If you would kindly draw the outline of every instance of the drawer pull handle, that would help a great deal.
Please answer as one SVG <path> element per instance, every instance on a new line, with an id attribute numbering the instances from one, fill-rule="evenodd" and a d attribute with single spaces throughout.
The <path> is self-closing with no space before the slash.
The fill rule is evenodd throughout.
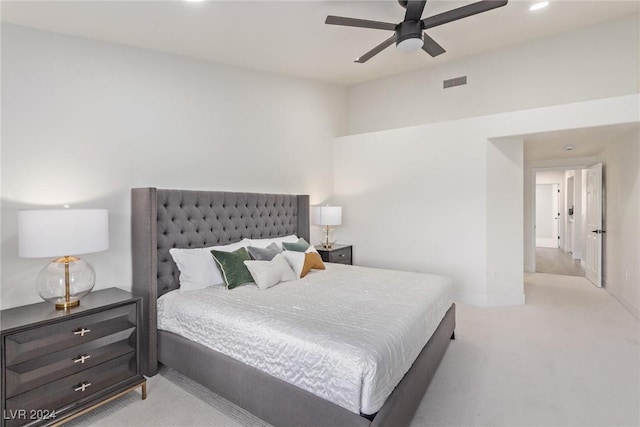
<path id="1" fill-rule="evenodd" d="M 75 336 L 76 335 L 80 335 L 82 337 L 87 333 L 91 331 L 90 329 L 81 328 L 73 332 Z"/>
<path id="2" fill-rule="evenodd" d="M 74 390 L 75 392 L 80 391 L 84 392 L 91 384 L 90 382 L 83 382 L 77 386 Z"/>
<path id="3" fill-rule="evenodd" d="M 347 254 L 341 254 L 338 256 L 343 257 L 347 256 L 345 255 Z"/>
<path id="4" fill-rule="evenodd" d="M 73 360 L 74 363 L 78 363 L 79 362 L 82 364 L 84 364 L 86 359 L 89 359 L 91 356 L 87 354 L 83 354 L 85 355 L 78 355 L 78 358 L 74 359 Z"/>

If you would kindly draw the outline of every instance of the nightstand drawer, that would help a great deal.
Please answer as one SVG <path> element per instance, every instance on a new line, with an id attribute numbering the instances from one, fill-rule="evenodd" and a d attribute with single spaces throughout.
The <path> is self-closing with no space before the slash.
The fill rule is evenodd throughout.
<path id="1" fill-rule="evenodd" d="M 346 245 L 336 244 L 330 248 L 326 248 L 322 246 L 317 246 L 315 247 L 324 262 L 337 263 L 349 265 L 353 265 L 352 252 L 352 245 Z"/>
<path id="2" fill-rule="evenodd" d="M 137 376 L 137 365 L 135 351 L 128 354 L 67 377 L 6 400 L 6 412 L 15 413 L 20 410 L 24 410 L 28 413 L 36 410 L 61 411 L 59 418 L 63 417 L 65 412 L 71 409 L 72 404 L 78 404 L 89 399 L 95 394 L 102 392 L 107 388 L 118 383 Z M 7 426 L 23 424 L 24 420 L 7 420 Z"/>
<path id="3" fill-rule="evenodd" d="M 58 351 L 72 347 L 123 331 L 129 330 L 136 325 L 136 303 L 126 305 L 81 317 L 73 318 L 46 326 L 39 327 L 12 334 L 5 336 L 5 348 L 6 366 L 8 367 Z"/>
<path id="4" fill-rule="evenodd" d="M 5 382 L 7 399 L 40 386 L 79 372 L 136 350 L 136 332 L 135 327 L 131 327 L 108 336 L 57 352 L 23 362 L 7 368 Z"/>
<path id="5" fill-rule="evenodd" d="M 346 264 L 352 264 L 352 255 L 351 247 L 347 247 L 339 249 L 333 250 L 328 253 L 328 262 Z"/>

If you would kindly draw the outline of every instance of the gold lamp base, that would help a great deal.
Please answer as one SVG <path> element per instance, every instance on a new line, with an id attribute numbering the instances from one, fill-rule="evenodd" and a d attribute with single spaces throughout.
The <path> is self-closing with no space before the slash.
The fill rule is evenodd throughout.
<path id="1" fill-rule="evenodd" d="M 330 226 L 325 226 L 325 238 L 323 242 L 322 243 L 323 248 L 326 249 L 331 249 L 335 243 L 335 241 L 330 240 L 330 233 L 332 229 Z"/>
<path id="2" fill-rule="evenodd" d="M 80 259 L 76 257 L 66 256 L 53 261 L 59 263 L 64 263 L 65 281 L 65 299 L 61 302 L 56 302 L 55 306 L 57 310 L 65 310 L 79 305 L 79 298 L 70 296 L 70 288 L 69 265 L 70 263 L 79 261 Z"/>
<path id="3" fill-rule="evenodd" d="M 55 260 L 50 263 L 42 270 L 38 276 L 37 283 L 38 292 L 43 299 L 55 305 L 56 310 L 68 310 L 80 305 L 80 299 L 90 292 L 94 285 L 95 281 L 95 272 L 89 263 L 77 257 L 71 256 L 65 256 Z M 65 285 L 62 289 L 60 285 Z"/>
<path id="4" fill-rule="evenodd" d="M 68 301 L 56 302 L 54 307 L 58 310 L 64 310 L 79 306 L 80 302 L 79 298 L 71 297 Z"/>

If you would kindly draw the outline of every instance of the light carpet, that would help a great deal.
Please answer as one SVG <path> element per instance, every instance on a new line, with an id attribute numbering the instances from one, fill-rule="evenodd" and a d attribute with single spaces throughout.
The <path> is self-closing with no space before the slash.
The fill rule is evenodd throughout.
<path id="1" fill-rule="evenodd" d="M 535 273 L 525 277 L 526 304 L 522 306 L 483 308 L 458 304 L 456 338 L 451 344 L 412 422 L 411 426 L 534 426 L 539 427 L 640 426 L 640 323 L 603 289 L 596 288 L 584 278 Z M 147 400 L 142 401 L 138 392 L 131 393 L 71 422 L 70 426 L 267 426 L 267 424 L 170 369 L 163 368 L 159 374 L 149 379 Z"/>
<path id="2" fill-rule="evenodd" d="M 536 272 L 543 273 L 564 275 L 577 276 L 585 276 L 585 271 L 580 264 L 580 260 L 574 260 L 571 253 L 565 252 L 558 248 L 544 248 L 536 247 Z"/>

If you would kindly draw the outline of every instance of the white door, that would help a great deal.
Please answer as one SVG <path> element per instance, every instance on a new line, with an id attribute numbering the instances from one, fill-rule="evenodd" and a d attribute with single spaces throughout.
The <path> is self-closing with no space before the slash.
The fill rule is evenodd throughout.
<path id="1" fill-rule="evenodd" d="M 559 197 L 558 192 L 559 184 L 536 184 L 536 247 L 559 248 L 559 205 L 558 201 Z"/>
<path id="2" fill-rule="evenodd" d="M 586 250 L 585 263 L 586 277 L 598 287 L 602 286 L 601 280 L 602 276 L 602 237 L 604 232 L 602 229 L 602 214 L 603 210 L 602 197 L 602 164 L 600 163 L 587 169 L 586 180 L 586 236 L 585 241 Z"/>

